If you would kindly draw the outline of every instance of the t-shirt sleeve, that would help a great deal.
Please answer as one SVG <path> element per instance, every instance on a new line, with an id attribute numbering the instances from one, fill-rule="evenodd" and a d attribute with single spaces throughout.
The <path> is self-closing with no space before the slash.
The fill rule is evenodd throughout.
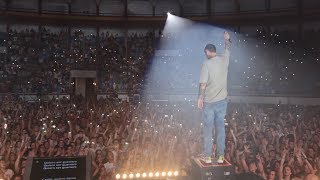
<path id="1" fill-rule="evenodd" d="M 207 83 L 209 76 L 209 72 L 207 67 L 205 63 L 203 63 L 202 66 L 200 74 L 200 78 L 199 83 Z"/>

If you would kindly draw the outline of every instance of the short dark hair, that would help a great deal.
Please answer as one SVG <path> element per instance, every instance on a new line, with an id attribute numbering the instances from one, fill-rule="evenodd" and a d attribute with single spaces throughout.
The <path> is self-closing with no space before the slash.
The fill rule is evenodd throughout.
<path id="1" fill-rule="evenodd" d="M 208 44 L 206 45 L 204 50 L 207 50 L 211 52 L 216 52 L 216 48 L 215 45 L 212 44 Z"/>

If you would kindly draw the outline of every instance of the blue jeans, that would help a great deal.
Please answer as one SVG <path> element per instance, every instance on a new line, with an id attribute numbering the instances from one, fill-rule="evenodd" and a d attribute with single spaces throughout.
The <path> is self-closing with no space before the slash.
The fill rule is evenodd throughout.
<path id="1" fill-rule="evenodd" d="M 225 128 L 224 119 L 226 114 L 227 106 L 228 103 L 227 100 L 222 100 L 217 102 L 211 103 L 204 103 L 203 116 L 204 116 L 203 131 L 203 152 L 205 156 L 212 156 L 213 143 L 212 138 L 213 136 L 212 131 L 214 127 L 215 129 L 216 151 L 216 156 L 220 156 L 220 155 L 224 156 L 225 144 Z"/>

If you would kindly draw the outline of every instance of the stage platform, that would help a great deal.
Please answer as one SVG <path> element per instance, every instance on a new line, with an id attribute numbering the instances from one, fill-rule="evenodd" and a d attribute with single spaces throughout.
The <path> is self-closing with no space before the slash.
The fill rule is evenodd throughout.
<path id="1" fill-rule="evenodd" d="M 224 163 L 220 164 L 217 163 L 217 159 L 213 159 L 211 163 L 207 164 L 202 161 L 198 158 L 192 158 L 192 160 L 191 173 L 189 178 L 196 180 L 233 180 L 235 179 L 234 174 L 234 167 L 231 163 L 226 160 L 225 159 Z"/>

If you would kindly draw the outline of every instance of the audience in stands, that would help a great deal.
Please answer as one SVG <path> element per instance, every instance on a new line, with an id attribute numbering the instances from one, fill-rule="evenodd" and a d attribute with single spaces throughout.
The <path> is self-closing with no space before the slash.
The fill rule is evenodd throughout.
<path id="1" fill-rule="evenodd" d="M 1 36 L 1 46 L 6 50 L 0 54 L 0 72 L 2 83 L 0 85 L 0 92 L 21 93 L 29 94 L 32 93 L 46 94 L 51 93 L 71 93 L 74 83 L 72 78 L 70 78 L 70 70 L 94 70 L 98 72 L 97 82 L 98 92 L 103 93 L 111 91 L 124 92 L 141 90 L 141 85 L 147 62 L 153 53 L 153 36 L 151 32 L 141 36 L 133 35 L 128 39 L 128 50 L 126 55 L 125 45 L 123 37 L 107 33 L 101 33 L 98 37 L 94 35 L 86 35 L 80 30 L 69 33 L 63 29 L 59 32 L 51 32 L 50 29 L 40 28 L 39 31 L 28 29 L 19 31 L 15 30 L 11 30 Z M 128 54 L 128 60 L 125 59 Z"/>
<path id="2" fill-rule="evenodd" d="M 183 91 L 193 92 L 197 87 L 197 72 L 189 68 L 187 62 L 194 61 L 195 50 L 189 48 L 173 47 L 181 53 L 173 57 L 165 56 L 152 58 L 158 40 L 154 33 L 136 34 L 129 34 L 126 42 L 125 37 L 107 32 L 102 32 L 97 35 L 85 33 L 81 30 L 73 30 L 69 32 L 65 29 L 58 31 L 51 32 L 50 28 L 43 27 L 38 30 L 31 29 L 19 30 L 11 29 L 6 33 L 1 33 L 0 40 L 1 51 L 0 56 L 0 92 L 21 93 L 36 93 L 40 94 L 57 93 L 72 93 L 74 82 L 70 75 L 70 70 L 74 69 L 81 70 L 96 70 L 98 75 L 95 83 L 97 87 L 97 93 L 116 92 L 139 92 L 143 89 L 176 92 Z M 299 41 L 295 34 L 284 31 L 275 31 L 268 33 L 262 29 L 257 29 L 257 34 L 251 35 L 233 34 L 232 53 L 229 73 L 230 81 L 230 93 L 235 94 L 318 94 L 319 90 L 320 77 L 318 69 L 320 64 L 319 57 L 319 46 L 318 42 L 319 31 L 306 31 L 303 43 Z M 158 72 L 161 76 L 169 78 L 157 79 L 151 79 L 152 83 L 145 81 L 151 78 L 145 76 L 151 60 L 154 65 L 167 69 L 166 73 Z M 159 36 L 165 39 L 176 37 Z M 158 68 L 153 68 L 154 74 Z M 161 87 L 156 86 L 161 83 Z"/>

